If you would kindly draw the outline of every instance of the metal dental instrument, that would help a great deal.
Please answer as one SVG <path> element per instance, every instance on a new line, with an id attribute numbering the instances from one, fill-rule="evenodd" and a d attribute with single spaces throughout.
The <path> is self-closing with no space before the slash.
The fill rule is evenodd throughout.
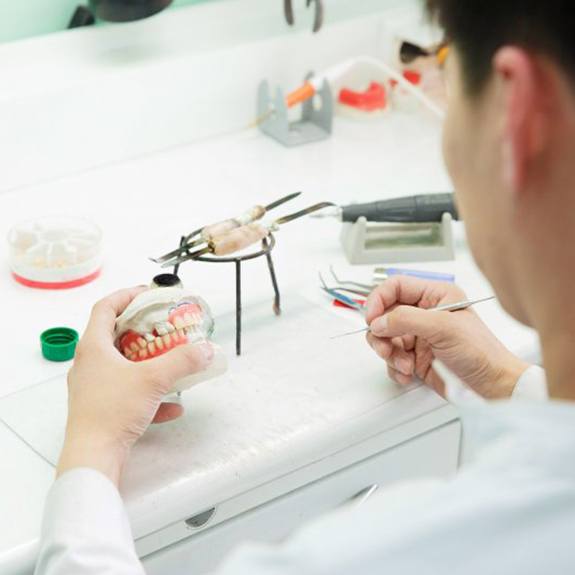
<path id="1" fill-rule="evenodd" d="M 330 272 L 332 276 L 339 286 L 349 285 L 359 289 L 363 295 L 368 295 L 378 284 L 368 284 L 347 280 L 343 280 L 339 279 L 334 270 L 333 266 L 330 266 Z"/>
<path id="2" fill-rule="evenodd" d="M 317 218 L 334 217 L 343 222 L 355 223 L 360 217 L 365 217 L 368 221 L 375 222 L 408 223 L 418 223 L 441 222 L 444 213 L 450 213 L 453 218 L 458 221 L 459 217 L 455 202 L 453 193 L 440 193 L 438 194 L 425 194 L 379 201 L 370 203 L 358 204 L 352 204 L 345 206 L 336 206 L 334 210 L 330 210 L 313 216 Z"/>
<path id="3" fill-rule="evenodd" d="M 283 197 L 265 206 L 259 205 L 254 206 L 239 217 L 225 220 L 204 227 L 194 231 L 185 238 L 185 242 L 178 248 L 158 258 L 150 258 L 156 263 L 163 263 L 172 259 L 183 253 L 188 253 L 190 249 L 206 243 L 215 237 L 224 234 L 260 219 L 268 212 L 281 205 L 298 197 L 303 192 L 296 192 Z M 201 234 L 201 239 L 191 242 L 189 240 Z"/>
<path id="4" fill-rule="evenodd" d="M 215 237 L 206 242 L 207 246 L 194 252 L 182 254 L 175 259 L 163 262 L 162 267 L 169 267 L 180 264 L 186 261 L 195 259 L 209 253 L 219 256 L 227 256 L 248 247 L 269 236 L 270 233 L 279 230 L 281 225 L 302 217 L 333 204 L 329 202 L 322 202 L 308 207 L 295 213 L 284 216 L 268 224 L 264 223 L 253 222 L 235 229 L 223 235 Z"/>
<path id="5" fill-rule="evenodd" d="M 358 295 L 364 298 L 368 296 L 371 291 L 365 290 L 367 289 L 349 288 L 340 286 L 332 287 L 328 286 L 323 277 L 321 273 L 318 273 L 320 280 L 322 289 L 327 292 L 334 296 L 340 292 L 347 292 L 356 295 Z"/>
<path id="6" fill-rule="evenodd" d="M 343 304 L 358 311 L 363 312 L 365 306 L 331 288 L 327 287 L 324 282 L 320 273 L 320 279 L 323 284 L 320 288 L 323 290 L 333 298 Z"/>
<path id="7" fill-rule="evenodd" d="M 443 311 L 452 312 L 466 309 L 476 304 L 488 301 L 495 299 L 495 296 L 491 296 L 470 300 L 461 301 L 456 303 L 440 305 L 434 308 L 428 308 L 427 311 Z M 330 339 L 335 339 L 361 333 L 369 332 L 372 328 L 368 327 L 330 337 Z"/>

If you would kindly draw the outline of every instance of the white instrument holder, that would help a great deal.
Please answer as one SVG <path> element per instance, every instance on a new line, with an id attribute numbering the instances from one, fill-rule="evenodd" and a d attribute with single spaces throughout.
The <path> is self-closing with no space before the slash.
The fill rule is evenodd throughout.
<path id="1" fill-rule="evenodd" d="M 382 223 L 368 222 L 365 217 L 361 217 L 354 223 L 344 223 L 340 238 L 345 253 L 350 264 L 400 263 L 453 260 L 455 256 L 452 228 L 452 216 L 444 212 L 441 223 Z"/>

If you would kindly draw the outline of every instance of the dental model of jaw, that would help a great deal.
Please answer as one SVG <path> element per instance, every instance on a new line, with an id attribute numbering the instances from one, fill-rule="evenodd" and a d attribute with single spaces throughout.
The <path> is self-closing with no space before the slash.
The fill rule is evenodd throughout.
<path id="1" fill-rule="evenodd" d="M 181 345 L 208 342 L 214 330 L 214 320 L 206 302 L 181 287 L 156 287 L 138 295 L 116 320 L 115 337 L 116 346 L 127 359 L 137 362 L 155 358 Z M 225 356 L 220 348 L 214 345 L 214 357 L 209 367 L 202 372 L 188 376 L 178 381 L 170 393 L 181 392 L 200 382 L 208 380 L 223 374 L 228 368 Z"/>

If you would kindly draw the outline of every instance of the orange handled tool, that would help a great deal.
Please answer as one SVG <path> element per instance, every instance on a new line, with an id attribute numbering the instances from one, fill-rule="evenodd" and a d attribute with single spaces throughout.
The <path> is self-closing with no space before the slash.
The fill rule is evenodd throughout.
<path id="1" fill-rule="evenodd" d="M 267 212 L 301 195 L 301 192 L 296 192 L 283 197 L 265 206 L 259 205 L 254 206 L 239 217 L 225 220 L 203 227 L 193 232 L 186 237 L 184 243 L 178 248 L 158 258 L 150 258 L 156 263 L 163 263 L 183 254 L 189 253 L 189 250 L 199 246 L 210 241 L 216 237 L 222 236 L 245 225 L 261 219 Z M 197 236 L 201 236 L 194 240 Z"/>
<path id="2" fill-rule="evenodd" d="M 299 211 L 285 216 L 267 224 L 254 222 L 229 231 L 223 235 L 212 238 L 206 246 L 194 252 L 190 252 L 180 253 L 176 258 L 162 262 L 162 267 L 169 267 L 177 265 L 189 260 L 197 259 L 206 254 L 213 254 L 219 256 L 227 256 L 246 248 L 269 236 L 270 233 L 279 229 L 279 226 L 334 204 L 330 202 L 322 202 Z"/>

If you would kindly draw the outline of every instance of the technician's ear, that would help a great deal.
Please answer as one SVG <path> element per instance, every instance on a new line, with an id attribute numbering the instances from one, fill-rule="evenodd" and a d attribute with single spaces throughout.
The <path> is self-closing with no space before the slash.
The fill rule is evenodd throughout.
<path id="1" fill-rule="evenodd" d="M 503 138 L 501 144 L 501 150 L 504 182 L 516 196 L 525 188 L 533 162 L 546 146 L 549 136 L 549 100 L 554 87 L 550 81 L 549 72 L 541 59 L 518 47 L 504 47 L 498 50 L 494 58 L 494 69 L 499 85 L 503 108 Z"/>

